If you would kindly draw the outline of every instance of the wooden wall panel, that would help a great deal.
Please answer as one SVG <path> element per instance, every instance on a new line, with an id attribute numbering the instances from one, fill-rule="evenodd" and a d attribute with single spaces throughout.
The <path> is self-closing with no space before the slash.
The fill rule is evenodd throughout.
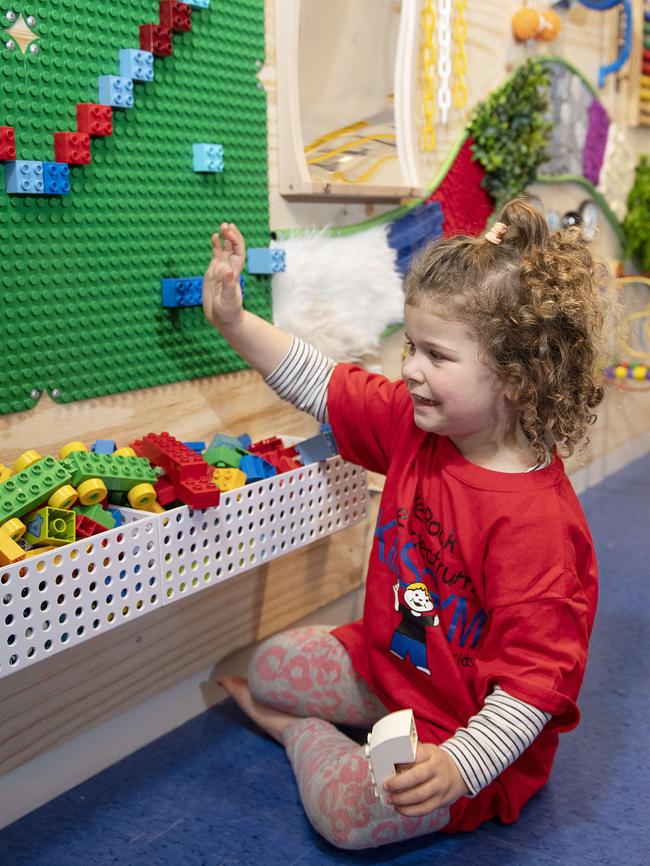
<path id="1" fill-rule="evenodd" d="M 0 773 L 4 773 L 189 677 L 242 648 L 255 643 L 362 584 L 366 545 L 366 523 L 360 523 L 293 553 L 118 628 L 0 680 Z"/>

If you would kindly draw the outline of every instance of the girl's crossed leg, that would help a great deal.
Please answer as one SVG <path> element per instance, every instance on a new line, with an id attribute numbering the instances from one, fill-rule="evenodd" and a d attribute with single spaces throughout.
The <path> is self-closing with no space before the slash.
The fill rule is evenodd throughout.
<path id="1" fill-rule="evenodd" d="M 412 838 L 439 830 L 449 822 L 449 809 L 443 808 L 423 817 L 413 818 L 402 816 L 376 798 L 363 747 L 339 731 L 332 722 L 368 728 L 389 711 L 355 672 L 345 649 L 326 626 L 311 626 L 281 633 L 262 643 L 250 664 L 248 680 L 224 679 L 223 684 L 246 712 L 268 732 L 284 745 L 296 778 L 302 803 L 309 820 L 318 832 L 334 845 L 348 849 L 368 848 Z"/>

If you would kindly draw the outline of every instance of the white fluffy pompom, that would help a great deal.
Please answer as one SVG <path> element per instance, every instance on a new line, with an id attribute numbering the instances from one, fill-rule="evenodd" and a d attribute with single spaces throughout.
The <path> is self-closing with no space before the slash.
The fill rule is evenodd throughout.
<path id="1" fill-rule="evenodd" d="M 273 246 L 284 248 L 286 255 L 286 271 L 272 276 L 273 322 L 283 329 L 308 341 L 337 361 L 357 361 L 378 351 L 380 335 L 388 325 L 403 321 L 403 291 L 402 278 L 395 266 L 395 251 L 387 244 L 385 227 L 380 225 L 363 232 L 333 238 L 320 231 L 275 242 Z"/>

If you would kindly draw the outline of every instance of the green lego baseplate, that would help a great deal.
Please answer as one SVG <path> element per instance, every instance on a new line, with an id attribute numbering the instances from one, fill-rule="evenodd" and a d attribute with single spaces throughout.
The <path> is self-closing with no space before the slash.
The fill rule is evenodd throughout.
<path id="1" fill-rule="evenodd" d="M 0 232 L 3 265 L 0 277 L 3 305 L 0 333 L 6 365 L 0 392 L 0 414 L 32 408 L 44 391 L 57 401 L 68 402 L 245 368 L 245 364 L 205 320 L 200 307 L 166 309 L 161 306 L 161 278 L 201 276 L 209 263 L 211 235 L 223 220 L 237 223 L 250 246 L 269 246 L 266 97 L 256 75 L 264 60 L 264 4 L 259 0 L 213 0 L 208 8 L 191 7 L 192 30 L 173 34 L 173 55 L 154 59 L 154 82 L 134 82 L 134 108 L 113 111 L 113 135 L 91 139 L 91 164 L 70 166 L 71 193 L 61 196 L 6 194 L 0 167 Z M 139 26 L 159 21 L 159 0 L 61 0 L 55 3 L 15 0 L 0 7 L 0 125 L 15 127 L 16 160 L 55 161 L 53 133 L 77 130 L 76 104 L 99 102 L 98 76 L 119 74 L 119 49 L 139 49 Z M 246 308 L 269 320 L 271 314 L 270 277 L 246 275 Z M 224 146 L 224 172 L 209 174 L 193 172 L 192 145 L 203 141 Z M 31 19 L 37 53 L 9 47 L 7 9 Z"/>

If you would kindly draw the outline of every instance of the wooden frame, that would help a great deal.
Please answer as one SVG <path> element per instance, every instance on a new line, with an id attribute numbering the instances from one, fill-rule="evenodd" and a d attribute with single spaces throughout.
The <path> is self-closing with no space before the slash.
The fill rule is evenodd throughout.
<path id="1" fill-rule="evenodd" d="M 325 183 L 312 180 L 305 157 L 300 102 L 300 88 L 298 79 L 300 31 L 301 0 L 275 0 L 276 26 L 278 136 L 279 152 L 279 177 L 280 193 L 289 200 L 352 200 L 396 203 L 406 199 L 423 196 L 425 190 L 406 183 L 394 185 L 370 184 L 351 184 L 343 182 Z M 398 152 L 400 143 L 398 134 Z"/>

